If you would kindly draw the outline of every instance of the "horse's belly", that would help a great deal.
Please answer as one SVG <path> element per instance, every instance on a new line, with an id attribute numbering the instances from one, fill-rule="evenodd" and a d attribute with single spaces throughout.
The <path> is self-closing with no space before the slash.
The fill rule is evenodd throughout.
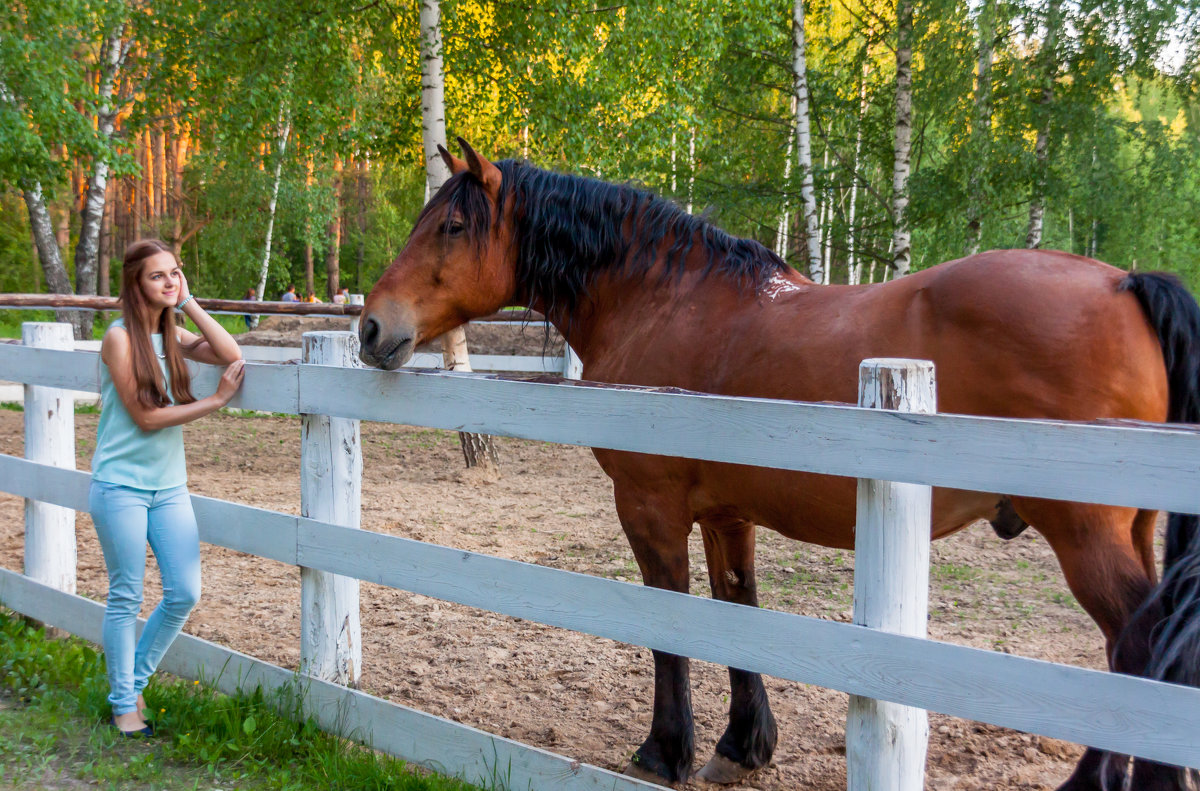
<path id="1" fill-rule="evenodd" d="M 857 497 L 857 479 L 744 466 L 699 462 L 695 484 L 688 494 L 689 504 L 698 522 L 708 514 L 735 514 L 748 521 L 772 529 L 789 538 L 830 547 L 853 548 Z M 949 535 L 981 518 L 994 518 L 1000 497 L 995 494 L 936 488 L 933 492 L 931 538 L 939 538 Z"/>

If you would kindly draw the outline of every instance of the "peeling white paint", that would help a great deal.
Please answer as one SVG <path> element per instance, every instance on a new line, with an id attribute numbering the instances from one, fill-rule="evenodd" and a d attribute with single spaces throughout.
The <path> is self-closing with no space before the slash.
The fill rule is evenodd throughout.
<path id="1" fill-rule="evenodd" d="M 772 301 L 781 295 L 801 291 L 801 286 L 789 280 L 783 275 L 779 273 L 775 273 L 771 278 L 763 287 L 762 294 Z"/>

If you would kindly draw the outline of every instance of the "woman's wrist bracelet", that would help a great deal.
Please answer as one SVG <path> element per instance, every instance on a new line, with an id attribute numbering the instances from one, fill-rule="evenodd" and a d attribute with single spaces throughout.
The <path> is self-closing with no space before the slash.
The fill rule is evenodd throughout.
<path id="1" fill-rule="evenodd" d="M 181 303 L 176 306 L 176 310 L 182 311 L 185 305 L 194 299 L 194 295 L 191 294 Z"/>

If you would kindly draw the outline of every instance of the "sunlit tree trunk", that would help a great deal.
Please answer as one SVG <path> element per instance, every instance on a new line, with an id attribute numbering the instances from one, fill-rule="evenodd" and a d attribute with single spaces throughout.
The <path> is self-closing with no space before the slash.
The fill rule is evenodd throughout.
<path id="1" fill-rule="evenodd" d="M 326 228 L 327 245 L 325 263 L 326 301 L 332 301 L 332 297 L 338 291 L 340 276 L 340 251 L 343 233 L 342 205 L 343 167 L 340 158 L 335 156 L 334 165 L 333 196 L 333 214 Z"/>
<path id="2" fill-rule="evenodd" d="M 863 125 L 867 109 L 866 96 L 866 83 L 869 59 L 864 58 L 859 87 L 859 111 L 856 127 L 856 137 L 853 161 L 847 224 L 848 270 L 848 284 L 857 285 L 861 283 L 861 263 L 857 254 L 856 214 L 860 164 L 863 138 Z"/>
<path id="3" fill-rule="evenodd" d="M 778 256 L 786 260 L 788 245 L 788 222 L 790 214 L 790 188 L 791 170 L 794 147 L 796 138 L 793 127 L 789 131 L 785 157 L 783 180 L 785 193 L 782 209 L 777 225 L 775 251 Z M 791 111 L 794 120 L 796 113 L 796 99 L 793 94 L 791 101 Z"/>
<path id="4" fill-rule="evenodd" d="M 281 105 L 280 109 L 276 135 L 277 155 L 275 166 L 272 191 L 268 207 L 268 221 L 265 236 L 263 257 L 261 262 L 257 293 L 261 299 L 265 299 L 266 287 L 270 263 L 273 229 L 284 160 L 291 130 L 291 119 L 285 106 Z"/>
<path id="5" fill-rule="evenodd" d="M 804 222 L 806 260 L 809 278 L 818 283 L 825 282 L 819 243 L 812 161 L 809 109 L 809 91 L 806 68 L 805 11 L 804 0 L 794 0 L 792 21 L 793 45 L 792 71 L 794 96 L 797 163 L 801 179 L 801 199 Z"/>
<path id="6" fill-rule="evenodd" d="M 968 199 L 965 253 L 969 255 L 979 253 L 982 230 L 981 226 L 984 198 L 984 183 L 990 151 L 990 137 L 992 106 L 991 70 L 995 35 L 995 0 L 984 0 L 978 19 L 979 40 L 975 98 L 975 115 L 970 149 L 973 160 L 968 190 Z"/>
<path id="7" fill-rule="evenodd" d="M 420 23 L 422 38 L 422 125 L 426 172 L 426 200 L 440 189 L 450 175 L 436 148 L 445 142 L 444 78 L 443 71 L 439 0 L 421 0 Z M 467 467 L 488 466 L 498 467 L 499 460 L 494 438 L 465 432 L 458 432 Z M 445 367 L 449 370 L 471 371 L 464 327 L 460 327 L 443 335 L 441 340 Z"/>
<path id="8" fill-rule="evenodd" d="M 911 70 L 913 19 L 913 0 L 897 0 L 896 88 L 894 140 L 893 195 L 892 211 L 893 217 L 892 266 L 897 277 L 907 273 L 911 267 L 911 236 L 907 212 L 909 200 L 907 185 L 910 168 L 911 133 L 912 127 L 912 79 Z"/>
<path id="9" fill-rule="evenodd" d="M 81 215 L 79 238 L 75 253 L 75 289 L 77 294 L 88 295 L 96 293 L 99 248 L 110 164 L 106 155 L 99 155 L 95 160 L 91 176 L 88 181 L 85 203 Z M 107 39 L 102 50 L 103 62 L 99 85 L 99 109 L 97 121 L 99 135 L 106 141 L 112 137 L 116 113 L 112 99 L 115 86 L 130 42 L 122 42 L 125 26 L 123 22 L 115 26 Z M 94 313 L 89 311 L 79 311 L 75 331 L 77 339 L 91 339 Z"/>
<path id="10" fill-rule="evenodd" d="M 1054 85 L 1058 70 L 1057 43 L 1061 21 L 1060 16 L 1061 0 L 1048 0 L 1045 37 L 1039 57 L 1042 67 L 1042 86 L 1036 103 L 1035 116 L 1039 121 L 1035 146 L 1035 172 L 1029 212 L 1026 247 L 1031 249 L 1040 247 L 1043 239 L 1046 190 L 1048 179 L 1050 126 L 1054 96 Z"/>

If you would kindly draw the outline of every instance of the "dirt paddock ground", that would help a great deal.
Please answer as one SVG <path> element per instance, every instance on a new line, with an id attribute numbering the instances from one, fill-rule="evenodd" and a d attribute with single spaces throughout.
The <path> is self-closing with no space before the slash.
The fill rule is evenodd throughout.
<path id="1" fill-rule="evenodd" d="M 653 668 L 648 650 L 362 583 L 363 688 L 370 693 L 619 772 L 649 730 Z M 501 474 L 497 477 L 465 471 L 455 432 L 363 422 L 362 527 L 366 529 L 614 579 L 641 581 L 615 515 L 609 483 L 587 449 L 500 438 Z M 930 636 L 936 639 L 1088 667 L 1104 668 L 1103 638 L 1067 590 L 1050 549 L 1032 530 L 1006 544 L 982 522 L 932 547 Z M 299 570 L 225 549 L 203 545 L 203 595 L 185 631 L 290 669 L 299 663 Z M 290 513 L 300 513 L 299 419 L 215 415 L 185 427 L 191 492 Z M 927 780 L 928 789 L 1053 789 L 1068 776 L 1081 747 L 932 713 Z M 845 694 L 769 677 L 767 686 L 779 727 L 779 745 L 772 763 L 736 789 L 839 791 L 845 788 Z M 762 606 L 846 622 L 851 613 L 853 554 L 797 543 L 760 529 L 757 565 Z M 710 755 L 726 721 L 728 682 L 724 667 L 692 661 L 698 768 Z M 108 591 L 103 561 L 88 515 L 78 515 L 79 594 L 102 601 Z M 0 493 L 0 565 L 20 570 L 24 543 L 22 500 Z M 23 421 L 21 413 L 0 409 L 0 453 L 23 455 Z M 77 415 L 78 468 L 89 469 L 98 416 Z M 699 533 L 692 536 L 692 593 L 708 596 Z M 156 569 L 147 576 L 146 600 L 157 603 L 160 593 Z M 541 331 L 527 329 L 526 339 L 541 351 Z"/>

